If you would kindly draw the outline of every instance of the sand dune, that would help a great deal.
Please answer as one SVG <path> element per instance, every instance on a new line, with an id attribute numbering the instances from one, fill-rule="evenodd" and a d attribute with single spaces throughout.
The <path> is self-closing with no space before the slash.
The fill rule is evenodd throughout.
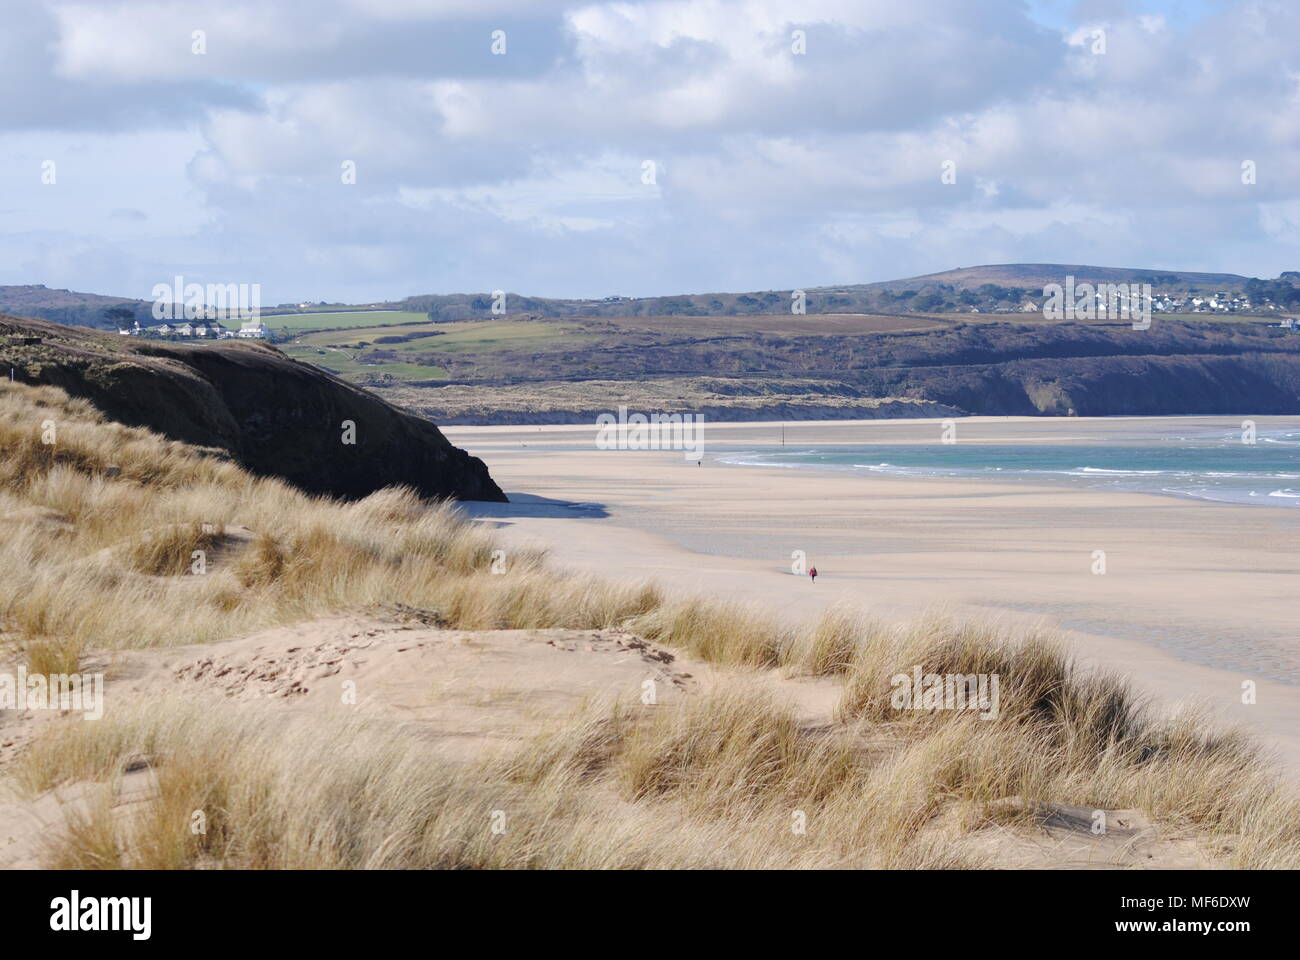
<path id="1" fill-rule="evenodd" d="M 474 767 L 489 757 L 524 749 L 547 724 L 566 724 L 585 705 L 618 697 L 635 703 L 652 684 L 656 709 L 670 709 L 684 698 L 707 696 L 737 681 L 787 698 L 795 706 L 801 727 L 812 736 L 840 726 L 833 709 L 841 691 L 837 681 L 789 675 L 781 670 L 735 671 L 692 660 L 624 632 L 555 630 L 455 631 L 426 626 L 391 614 L 337 617 L 264 631 L 236 640 L 199 646 L 105 654 L 90 661 L 110 673 L 109 702 L 116 712 L 177 694 L 216 716 L 234 704 L 262 704 L 281 714 L 320 723 L 360 715 L 390 731 L 388 737 L 413 737 L 444 764 Z M 1012 867 L 1062 869 L 1211 867 L 1227 861 L 1193 832 L 1157 822 L 1136 810 L 1103 810 L 1108 830 L 1096 834 L 1097 808 L 1010 799 L 999 801 L 981 823 L 973 825 L 955 808 L 933 825 L 936 835 L 961 848 L 967 862 Z M 0 801 L 0 869 L 29 869 L 46 865 L 51 842 L 107 808 L 116 831 L 127 837 L 166 792 L 158 778 L 159 757 L 132 752 L 111 778 L 69 782 L 31 798 Z M 8 731 L 45 720 L 29 714 L 10 719 Z M 593 802 L 604 803 L 603 787 L 592 785 Z"/>

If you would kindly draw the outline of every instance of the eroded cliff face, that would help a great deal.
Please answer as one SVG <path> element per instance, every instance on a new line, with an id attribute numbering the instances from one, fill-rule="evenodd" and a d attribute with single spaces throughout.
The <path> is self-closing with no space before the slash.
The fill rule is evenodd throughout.
<path id="1" fill-rule="evenodd" d="M 352 499 L 390 485 L 407 484 L 427 497 L 500 501 L 506 500 L 482 461 L 451 445 L 436 426 L 326 372 L 289 359 L 269 345 L 253 342 L 180 343 L 145 341 L 42 321 L 0 316 L 0 360 L 4 374 L 23 382 L 54 385 L 94 403 L 106 416 L 127 424 L 148 427 L 172 439 L 221 449 L 258 474 L 281 477 L 305 491 Z"/>

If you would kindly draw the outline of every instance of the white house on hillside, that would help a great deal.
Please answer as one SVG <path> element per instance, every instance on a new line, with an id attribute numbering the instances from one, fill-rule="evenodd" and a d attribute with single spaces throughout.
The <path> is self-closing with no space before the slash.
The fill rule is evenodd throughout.
<path id="1" fill-rule="evenodd" d="M 235 335 L 240 338 L 246 338 L 269 339 L 271 335 L 269 328 L 259 320 L 251 320 L 243 323 Z"/>

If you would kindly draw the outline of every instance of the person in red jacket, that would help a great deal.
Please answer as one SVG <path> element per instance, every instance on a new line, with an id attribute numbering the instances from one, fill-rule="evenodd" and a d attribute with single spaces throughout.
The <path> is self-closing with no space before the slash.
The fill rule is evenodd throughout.
<path id="1" fill-rule="evenodd" d="M 808 574 L 814 583 L 818 573 L 818 572 L 815 566 L 814 566 L 809 569 Z"/>

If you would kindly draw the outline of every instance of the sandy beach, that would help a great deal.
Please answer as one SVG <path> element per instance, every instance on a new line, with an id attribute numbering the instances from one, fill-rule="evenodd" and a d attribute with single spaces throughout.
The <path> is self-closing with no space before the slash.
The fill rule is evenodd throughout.
<path id="1" fill-rule="evenodd" d="M 1284 506 L 1247 506 L 1054 484 L 892 476 L 724 464 L 727 455 L 782 444 L 781 423 L 710 424 L 701 464 L 679 451 L 597 450 L 594 426 L 452 427 L 444 431 L 454 443 L 485 459 L 513 502 L 469 506 L 471 514 L 500 528 L 508 544 L 546 546 L 559 565 L 615 577 L 650 577 L 686 592 L 741 599 L 799 620 L 846 598 L 887 619 L 909 619 L 936 609 L 991 618 L 1010 627 L 1043 622 L 1063 629 L 1081 661 L 1109 666 L 1162 702 L 1197 700 L 1261 733 L 1294 772 L 1300 772 L 1300 648 L 1293 633 L 1300 510 Z M 1071 419 L 977 418 L 958 420 L 959 443 L 1103 443 L 1164 429 L 1235 429 L 1240 417 Z M 783 435 L 787 445 L 937 442 L 940 420 L 787 423 Z M 802 551 L 821 574 L 816 583 L 792 573 L 794 551 Z M 1258 418 L 1260 429 L 1297 427 L 1297 418 Z M 1254 683 L 1256 703 L 1242 703 L 1244 682 Z M 1095 573 L 1097 550 L 1105 552 L 1105 574 Z"/>

